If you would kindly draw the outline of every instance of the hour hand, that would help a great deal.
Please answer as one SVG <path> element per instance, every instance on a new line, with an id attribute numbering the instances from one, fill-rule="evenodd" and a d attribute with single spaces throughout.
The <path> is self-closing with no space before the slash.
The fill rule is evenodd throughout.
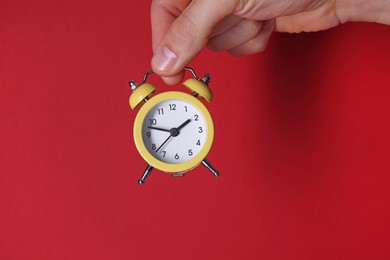
<path id="1" fill-rule="evenodd" d="M 165 129 L 157 127 L 149 126 L 147 127 L 150 129 L 152 129 L 166 132 L 170 132 L 170 129 Z"/>
<path id="2" fill-rule="evenodd" d="M 180 130 L 181 129 L 189 123 L 191 122 L 191 119 L 188 119 L 178 127 L 177 126 L 177 130 Z"/>

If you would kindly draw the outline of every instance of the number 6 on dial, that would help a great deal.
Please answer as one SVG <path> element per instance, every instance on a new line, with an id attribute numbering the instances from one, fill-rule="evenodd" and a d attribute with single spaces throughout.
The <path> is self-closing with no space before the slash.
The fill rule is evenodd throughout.
<path id="1" fill-rule="evenodd" d="M 198 79 L 193 69 L 186 67 L 185 69 L 191 71 L 194 77 L 185 81 L 183 84 L 192 91 L 192 95 L 183 92 L 175 91 L 164 92 L 151 98 L 151 95 L 158 89 L 154 85 L 146 82 L 147 77 L 154 71 L 147 72 L 144 76 L 143 82 L 138 86 L 133 80 L 129 83 L 133 91 L 129 100 L 130 107 L 134 109 L 142 103 L 144 104 L 139 111 L 135 119 L 133 133 L 136 147 L 143 159 L 149 164 L 139 180 L 139 184 L 144 184 L 145 180 L 153 168 L 178 176 L 192 169 L 201 163 L 205 166 L 212 172 L 214 176 L 220 175 L 206 159 L 205 159 L 211 148 L 214 138 L 214 126 L 212 118 L 205 105 L 196 97 L 200 96 L 210 103 L 212 97 L 212 93 L 208 85 L 211 76 L 207 75 L 202 79 Z"/>

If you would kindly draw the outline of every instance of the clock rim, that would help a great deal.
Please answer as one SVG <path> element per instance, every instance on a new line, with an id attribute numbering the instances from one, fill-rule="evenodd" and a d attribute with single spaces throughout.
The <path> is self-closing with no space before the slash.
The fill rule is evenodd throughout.
<path id="1" fill-rule="evenodd" d="M 188 171 L 197 166 L 205 159 L 211 148 L 214 140 L 214 124 L 210 113 L 204 104 L 194 96 L 183 92 L 175 91 L 167 91 L 159 94 L 146 101 L 139 111 L 135 119 L 133 131 L 134 141 L 137 149 L 143 159 L 150 165 L 155 168 L 164 172 L 173 173 L 178 173 Z M 142 132 L 142 125 L 149 111 L 156 105 L 161 102 L 175 99 L 182 100 L 191 104 L 197 108 L 201 112 L 203 117 L 204 117 L 207 128 L 207 134 L 205 142 L 198 154 L 193 158 L 185 162 L 178 164 L 172 164 L 160 161 L 151 154 L 146 147 L 143 141 Z"/>

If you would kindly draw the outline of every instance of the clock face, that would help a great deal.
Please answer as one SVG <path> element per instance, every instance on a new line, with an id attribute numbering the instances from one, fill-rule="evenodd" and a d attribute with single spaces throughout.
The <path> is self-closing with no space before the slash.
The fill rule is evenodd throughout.
<path id="1" fill-rule="evenodd" d="M 200 109 L 192 103 L 181 99 L 167 99 L 161 101 L 153 106 L 145 116 L 142 123 L 142 137 L 144 145 L 149 153 L 157 160 L 169 164 L 182 164 L 196 157 L 201 151 L 207 141 L 208 133 L 208 126 L 207 121 Z"/>

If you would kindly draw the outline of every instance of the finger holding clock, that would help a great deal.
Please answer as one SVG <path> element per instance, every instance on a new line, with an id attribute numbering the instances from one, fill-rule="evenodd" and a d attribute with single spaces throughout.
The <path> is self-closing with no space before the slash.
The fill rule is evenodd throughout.
<path id="1" fill-rule="evenodd" d="M 154 55 L 151 61 L 152 68 L 154 72 L 161 76 L 166 83 L 173 85 L 177 84 L 184 74 L 183 69 L 203 48 L 207 43 L 208 38 L 213 32 L 214 26 L 221 20 L 233 12 L 236 4 L 234 1 L 225 1 L 222 5 L 216 1 L 200 0 L 195 1 L 187 0 L 156 0 L 152 2 L 151 13 L 153 51 Z"/>

